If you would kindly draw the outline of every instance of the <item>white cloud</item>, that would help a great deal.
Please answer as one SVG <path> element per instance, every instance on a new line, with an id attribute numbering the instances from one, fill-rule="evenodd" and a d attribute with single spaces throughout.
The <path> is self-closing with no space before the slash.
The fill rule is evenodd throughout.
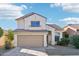
<path id="1" fill-rule="evenodd" d="M 29 8 L 25 5 L 21 5 L 21 7 L 25 8 L 23 9 L 27 9 Z"/>
<path id="2" fill-rule="evenodd" d="M 72 12 L 74 12 L 79 13 L 79 3 L 54 3 L 53 6 L 60 7 L 65 11 Z M 50 5 L 51 5 L 51 4 L 50 3 Z"/>
<path id="3" fill-rule="evenodd" d="M 23 7 L 14 5 L 15 4 L 0 4 L 0 19 L 14 19 L 19 17 L 23 15 L 22 12 L 24 9 Z"/>
<path id="4" fill-rule="evenodd" d="M 50 4 L 51 9 L 53 6 L 54 8 L 54 4 Z"/>
<path id="5" fill-rule="evenodd" d="M 70 18 L 65 18 L 59 21 L 67 22 L 65 23 L 69 24 L 79 24 L 79 18 L 68 17 Z"/>
<path id="6" fill-rule="evenodd" d="M 50 6 L 51 8 L 55 6 L 57 7 L 60 6 L 60 3 L 51 3 Z"/>

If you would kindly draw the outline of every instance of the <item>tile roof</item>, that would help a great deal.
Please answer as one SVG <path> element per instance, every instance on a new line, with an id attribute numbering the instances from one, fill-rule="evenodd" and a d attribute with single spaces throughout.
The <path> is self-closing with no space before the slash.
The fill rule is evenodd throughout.
<path id="1" fill-rule="evenodd" d="M 20 20 L 19 19 L 28 17 L 34 14 L 36 14 L 47 19 L 47 18 L 37 13 L 32 12 L 30 13 L 25 15 L 16 19 L 16 20 Z"/>
<path id="2" fill-rule="evenodd" d="M 79 24 L 69 24 L 66 26 L 70 26 L 76 29 L 79 29 Z"/>
<path id="3" fill-rule="evenodd" d="M 55 24 L 46 24 L 49 26 L 55 28 L 55 30 L 64 30 L 62 28 Z"/>

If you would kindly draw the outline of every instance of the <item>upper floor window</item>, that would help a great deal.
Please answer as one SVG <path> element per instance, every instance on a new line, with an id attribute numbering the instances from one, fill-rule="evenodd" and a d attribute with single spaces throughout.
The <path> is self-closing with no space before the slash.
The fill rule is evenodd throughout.
<path id="1" fill-rule="evenodd" d="M 31 21 L 31 26 L 34 27 L 40 27 L 40 21 Z"/>

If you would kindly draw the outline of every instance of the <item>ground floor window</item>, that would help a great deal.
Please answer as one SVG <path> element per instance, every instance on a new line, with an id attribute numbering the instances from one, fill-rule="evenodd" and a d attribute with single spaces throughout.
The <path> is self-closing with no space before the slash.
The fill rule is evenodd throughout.
<path id="1" fill-rule="evenodd" d="M 61 36 L 55 36 L 55 41 L 59 41 L 60 37 Z"/>
<path id="2" fill-rule="evenodd" d="M 60 33 L 59 32 L 55 32 L 55 41 L 59 41 L 60 37 Z"/>

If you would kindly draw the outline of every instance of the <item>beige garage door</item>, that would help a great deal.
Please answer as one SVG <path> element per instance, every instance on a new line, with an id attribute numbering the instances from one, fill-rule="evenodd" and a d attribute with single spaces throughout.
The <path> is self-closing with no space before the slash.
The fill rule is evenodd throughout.
<path id="1" fill-rule="evenodd" d="M 43 47 L 44 46 L 43 42 L 44 38 L 43 35 L 18 35 L 17 38 L 17 45 L 21 47 Z"/>

